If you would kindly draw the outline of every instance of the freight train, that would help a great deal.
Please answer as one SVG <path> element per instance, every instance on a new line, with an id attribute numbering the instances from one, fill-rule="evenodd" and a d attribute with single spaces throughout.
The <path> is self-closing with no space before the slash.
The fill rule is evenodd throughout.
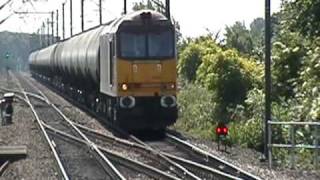
<path id="1" fill-rule="evenodd" d="M 56 89 L 89 107 L 95 112 L 105 116 L 108 121 L 128 130 L 140 130 L 144 129 L 161 130 L 174 123 L 177 118 L 177 102 L 176 98 L 177 86 L 175 29 L 173 23 L 163 15 L 157 12 L 148 10 L 143 10 L 128 14 L 100 26 L 93 28 L 67 39 L 40 50 L 33 51 L 29 57 L 29 64 L 31 73 L 33 77 L 49 83 Z"/>

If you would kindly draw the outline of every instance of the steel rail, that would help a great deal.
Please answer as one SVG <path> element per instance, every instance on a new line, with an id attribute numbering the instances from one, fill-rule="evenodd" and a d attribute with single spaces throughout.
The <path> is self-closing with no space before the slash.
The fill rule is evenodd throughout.
<path id="1" fill-rule="evenodd" d="M 24 95 L 24 93 L 22 91 L 9 89 L 0 87 L 0 91 L 7 92 L 11 92 Z M 44 98 L 39 95 L 34 93 L 28 92 L 25 91 L 26 94 L 34 98 L 38 99 L 45 100 Z"/>
<path id="2" fill-rule="evenodd" d="M 131 139 L 139 144 L 143 145 L 145 148 L 152 152 L 156 154 L 160 157 L 164 159 L 173 166 L 177 168 L 176 169 L 180 171 L 186 175 L 188 175 L 189 178 L 194 179 L 202 179 L 181 165 L 173 161 L 169 158 L 165 156 L 159 151 L 156 150 L 147 144 L 146 144 L 134 136 L 133 135 L 129 135 L 130 139 Z"/>
<path id="3" fill-rule="evenodd" d="M 9 164 L 10 162 L 11 161 L 7 160 L 1 165 L 0 170 L 0 176 L 2 176 L 2 175 Z"/>
<path id="4" fill-rule="evenodd" d="M 46 103 L 56 110 L 63 119 L 83 138 L 87 143 L 86 143 L 90 151 L 91 152 L 92 152 L 95 157 L 100 164 L 107 173 L 114 178 L 117 179 L 125 180 L 126 179 L 119 171 L 109 160 L 97 147 L 93 142 L 88 139 L 88 137 L 79 130 L 68 117 L 66 117 L 63 113 L 55 104 L 51 103 L 47 97 L 37 86 L 33 86 L 38 92 L 45 99 Z M 30 85 L 34 84 L 27 79 L 25 77 L 26 82 Z"/>
<path id="5" fill-rule="evenodd" d="M 207 163 L 224 172 L 231 174 L 231 175 L 245 179 L 251 180 L 260 180 L 260 178 L 250 173 L 245 171 L 226 161 L 197 147 L 168 133 L 166 133 L 166 137 L 171 140 L 175 143 L 183 147 L 183 149 L 193 152 L 207 160 Z"/>
<path id="6" fill-rule="evenodd" d="M 62 175 L 65 180 L 69 180 L 70 179 L 67 174 L 65 169 L 59 156 L 56 150 L 54 144 L 53 146 L 53 142 L 49 137 L 47 133 L 42 125 L 41 121 L 38 115 L 30 101 L 29 98 L 25 92 L 24 89 L 21 85 L 20 81 L 12 74 L 12 77 L 16 80 L 19 87 L 22 91 L 25 97 L 25 102 L 27 103 L 31 110 L 41 130 L 45 137 L 46 141 L 47 141 L 57 163 Z"/>
<path id="7" fill-rule="evenodd" d="M 201 178 L 197 176 L 179 164 L 171 160 L 160 153 L 154 150 L 150 147 L 149 148 L 150 152 L 155 154 L 157 155 L 164 160 L 169 164 L 170 164 L 171 168 L 172 168 L 177 171 L 176 174 L 180 176 L 180 177 L 184 179 L 187 178 L 187 179 L 200 180 Z M 61 95 L 70 101 L 76 104 L 81 108 L 86 110 L 87 111 L 92 115 L 97 118 L 101 119 L 100 117 L 94 114 L 91 110 L 76 102 L 72 99 L 67 96 L 64 96 L 63 94 Z M 117 130 L 116 131 L 121 133 L 122 134 L 126 134 L 120 129 L 112 127 Z M 61 94 L 60 92 L 59 94 Z M 180 174 L 177 174 L 178 173 Z"/>
<path id="8" fill-rule="evenodd" d="M 138 143 L 139 144 L 131 144 L 132 146 L 139 147 L 136 145 L 140 144 L 145 145 L 146 145 L 146 149 L 164 159 L 168 160 L 168 161 L 178 165 L 178 167 L 181 167 L 183 175 L 184 174 L 188 174 L 188 172 L 190 173 L 192 178 L 199 179 L 201 179 L 189 171 L 178 163 L 175 163 L 174 160 L 180 160 L 179 157 L 173 156 L 168 156 L 168 154 L 154 150 L 151 146 L 147 145 L 143 142 L 136 138 L 136 137 L 129 135 L 130 138 L 134 141 Z M 204 166 L 205 168 L 201 171 L 206 171 L 212 173 L 218 171 L 222 176 L 224 175 L 229 176 L 234 178 L 232 179 L 240 179 L 235 176 L 239 176 L 239 174 L 229 174 L 222 172 L 225 168 L 225 166 L 219 166 L 218 168 L 222 170 L 222 171 L 214 169 L 210 167 L 206 166 Z M 241 174 L 246 174 L 246 173 L 250 176 L 256 178 L 248 178 L 251 179 L 261 179 L 244 171 L 227 162 L 226 162 L 228 168 L 233 167 Z M 185 163 L 185 165 L 189 167 L 192 165 L 199 165 L 199 163 L 190 162 L 189 164 L 186 164 L 190 161 L 186 160 L 185 161 L 181 160 L 180 163 Z M 90 130 L 91 129 L 84 126 L 73 122 L 75 126 L 76 126 L 82 129 Z M 122 142 L 126 141 L 119 139 L 117 141 L 115 137 L 114 141 Z M 68 97 L 67 98 L 67 99 L 72 101 L 74 103 L 76 102 L 74 101 Z M 86 108 L 81 106 L 81 108 L 83 108 L 88 111 L 92 112 Z M 93 130 L 92 133 L 97 133 L 99 134 L 99 132 Z M 219 159 L 221 160 L 217 162 L 224 162 L 226 161 Z M 98 117 L 95 114 L 94 117 Z M 104 136 L 104 134 L 100 134 L 100 135 Z M 198 169 L 195 166 L 194 169 Z M 129 144 L 128 140 L 126 142 Z M 208 169 L 204 169 L 206 168 L 210 168 Z M 202 152 L 202 151 L 203 150 L 199 151 Z"/>
<path id="9" fill-rule="evenodd" d="M 139 172 L 144 173 L 152 177 L 159 178 L 176 180 L 180 179 L 176 177 L 162 171 L 153 167 L 137 161 L 127 158 L 123 157 L 123 156 L 113 152 L 101 146 L 97 145 L 97 147 L 111 159 L 117 163 L 121 165 L 135 170 Z M 86 141 L 69 134 L 62 131 L 54 128 L 48 125 L 43 122 L 43 126 L 54 133 L 55 133 L 62 136 L 77 142 L 79 143 L 86 144 Z"/>
<path id="10" fill-rule="evenodd" d="M 163 155 L 176 162 L 178 162 L 178 164 L 182 164 L 190 169 L 194 169 L 203 174 L 201 175 L 213 177 L 211 176 L 216 176 L 220 179 L 241 179 L 234 176 L 227 174 L 223 172 L 201 164 L 172 155 L 167 153 L 161 152 Z M 92 133 L 105 139 L 109 141 L 119 143 L 117 144 L 122 144 L 128 147 L 135 148 L 140 150 L 145 151 L 149 154 L 156 154 L 151 151 L 151 150 L 147 148 L 143 145 L 124 140 L 111 136 L 104 134 L 95 130 L 79 124 L 78 123 L 74 123 L 76 126 L 90 133 Z"/>
<path id="11" fill-rule="evenodd" d="M 162 152 L 165 156 L 181 164 L 189 169 L 193 169 L 204 176 L 208 179 L 214 179 L 216 178 L 220 180 L 226 179 L 227 180 L 233 179 L 236 180 L 241 180 L 241 178 L 236 177 L 232 175 L 228 174 L 216 169 L 194 162 L 193 161 L 181 158 L 168 153 Z"/>

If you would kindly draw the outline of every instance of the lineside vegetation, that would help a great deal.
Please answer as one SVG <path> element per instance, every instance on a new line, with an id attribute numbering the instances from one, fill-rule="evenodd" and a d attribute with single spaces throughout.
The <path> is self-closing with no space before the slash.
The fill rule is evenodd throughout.
<path id="1" fill-rule="evenodd" d="M 182 86 L 178 99 L 180 107 L 180 119 L 174 127 L 198 137 L 209 139 L 215 139 L 214 130 L 218 122 L 226 122 L 229 127 L 229 143 L 251 148 L 262 151 L 262 139 L 264 107 L 264 46 L 263 42 L 264 22 L 262 18 L 258 18 L 252 22 L 249 29 L 239 22 L 227 28 L 224 43 L 218 42 L 212 34 L 192 39 L 188 38 L 182 41 L 179 46 L 179 53 L 178 72 Z M 320 121 L 320 8 L 320 0 L 307 1 L 297 0 L 293 1 L 283 1 L 281 11 L 272 16 L 273 27 L 272 72 L 273 89 L 272 96 L 272 113 L 275 121 Z M 311 134 L 310 127 L 296 128 L 296 143 L 312 144 L 315 139 L 315 134 Z M 289 143 L 289 127 L 282 127 L 274 127 L 273 142 L 278 143 Z M 312 168 L 312 152 L 304 150 L 297 150 L 300 154 L 298 162 L 307 168 Z M 288 165 L 287 150 L 275 150 L 279 164 Z"/>

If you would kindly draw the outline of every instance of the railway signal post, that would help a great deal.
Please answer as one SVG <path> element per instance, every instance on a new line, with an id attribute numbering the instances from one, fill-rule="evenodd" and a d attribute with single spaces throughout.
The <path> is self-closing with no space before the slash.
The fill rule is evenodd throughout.
<path id="1" fill-rule="evenodd" d="M 216 130 L 216 134 L 218 142 L 218 150 L 220 150 L 220 145 L 221 143 L 224 144 L 225 148 L 225 153 L 227 150 L 226 138 L 228 134 L 228 128 L 225 124 L 221 123 L 219 123 L 218 126 L 217 125 L 215 132 Z"/>

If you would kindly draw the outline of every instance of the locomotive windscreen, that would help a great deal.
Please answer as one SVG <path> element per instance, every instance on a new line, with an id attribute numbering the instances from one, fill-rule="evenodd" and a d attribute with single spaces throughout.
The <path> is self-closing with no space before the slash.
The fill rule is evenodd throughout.
<path id="1" fill-rule="evenodd" d="M 162 59 L 173 58 L 175 53 L 174 48 L 175 48 L 174 43 L 175 40 L 173 31 L 168 29 L 157 29 L 159 30 L 145 31 L 127 31 L 129 32 L 124 31 L 120 33 L 119 42 L 120 51 L 119 52 L 119 57 L 126 59 L 142 59 L 155 60 Z"/>

